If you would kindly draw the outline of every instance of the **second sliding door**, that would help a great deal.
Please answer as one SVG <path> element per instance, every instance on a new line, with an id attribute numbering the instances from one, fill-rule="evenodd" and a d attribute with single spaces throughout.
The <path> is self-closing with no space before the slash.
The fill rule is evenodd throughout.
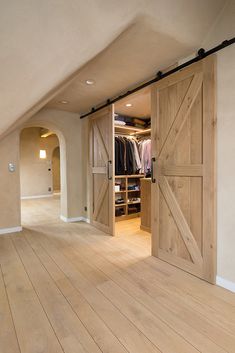
<path id="1" fill-rule="evenodd" d="M 114 128 L 113 105 L 92 114 L 89 123 L 89 131 L 90 141 L 89 145 L 90 153 L 89 159 L 90 171 L 90 189 L 91 221 L 92 225 L 105 232 L 111 235 L 114 235 L 114 169 Z"/>

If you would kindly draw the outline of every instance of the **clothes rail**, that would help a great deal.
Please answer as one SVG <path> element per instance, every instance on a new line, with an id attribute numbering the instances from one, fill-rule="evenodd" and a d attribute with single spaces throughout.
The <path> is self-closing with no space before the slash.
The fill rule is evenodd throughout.
<path id="1" fill-rule="evenodd" d="M 130 135 L 129 133 L 124 134 L 126 133 L 119 134 L 118 132 L 114 134 L 116 135 L 115 136 L 119 137 L 117 136 L 122 137 L 136 137 L 134 135 Z"/>
<path id="2" fill-rule="evenodd" d="M 163 73 L 160 71 L 158 71 L 156 77 L 149 81 L 148 81 L 133 89 L 128 91 L 125 93 L 115 98 L 109 99 L 107 99 L 106 103 L 99 106 L 97 108 L 93 107 L 90 112 L 84 114 L 79 118 L 82 119 L 118 101 L 144 88 L 154 83 L 159 81 L 164 78 L 173 74 L 194 63 L 204 59 L 204 58 L 217 52 L 235 43 L 235 37 L 232 38 L 228 40 L 225 40 L 220 44 L 207 51 L 206 52 L 204 48 L 199 49 L 197 53 L 198 55 L 194 58 L 180 65 L 175 68 Z"/>

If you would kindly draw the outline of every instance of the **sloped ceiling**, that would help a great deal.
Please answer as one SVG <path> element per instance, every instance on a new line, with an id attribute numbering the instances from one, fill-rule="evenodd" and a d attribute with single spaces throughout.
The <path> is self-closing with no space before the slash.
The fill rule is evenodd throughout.
<path id="1" fill-rule="evenodd" d="M 115 103 L 115 113 L 120 114 L 118 115 L 123 115 L 132 117 L 147 118 L 151 117 L 151 91 L 149 87 L 147 87 Z M 131 104 L 131 106 L 126 106 L 126 104 Z"/>
<path id="2" fill-rule="evenodd" d="M 70 86 L 49 105 L 58 108 L 57 101 L 60 97 L 67 98 L 71 103 L 65 109 L 81 113 L 108 97 L 116 94 L 127 87 L 153 75 L 158 69 L 171 64 L 180 57 L 190 54 L 193 50 L 198 48 L 225 4 L 225 0 L 89 0 L 62 0 L 38 1 L 18 0 L 6 1 L 0 0 L 0 89 L 1 93 L 0 106 L 1 117 L 0 122 L 0 135 L 33 107 L 35 112 L 39 101 L 39 107 L 48 102 L 57 92 L 56 87 L 63 87 L 62 83 L 71 75 L 77 74 L 76 78 Z M 88 88 L 83 84 L 86 78 L 92 78 L 96 79 L 96 85 Z"/>

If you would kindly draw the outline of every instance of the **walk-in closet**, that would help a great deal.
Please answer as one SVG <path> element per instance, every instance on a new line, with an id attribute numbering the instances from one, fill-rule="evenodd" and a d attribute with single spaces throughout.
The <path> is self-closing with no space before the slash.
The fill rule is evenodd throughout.
<path id="1" fill-rule="evenodd" d="M 152 166 L 151 157 L 151 112 L 150 89 L 146 88 L 116 103 L 114 107 L 115 111 L 114 116 L 114 161 L 115 183 L 114 187 L 115 193 L 115 229 L 117 234 L 119 226 L 117 222 L 127 221 L 128 228 L 133 227 L 133 232 L 139 229 L 150 232 L 150 217 L 146 216 L 151 214 L 151 170 Z"/>
<path id="2" fill-rule="evenodd" d="M 153 82 L 117 99 L 110 105 L 110 101 L 89 114 L 90 134 L 90 178 L 89 189 L 91 197 L 91 224 L 112 236 L 132 234 L 131 241 L 135 241 L 135 235 L 140 232 L 151 240 L 151 254 L 156 257 L 208 281 L 213 283 L 215 278 L 215 253 L 216 246 L 215 227 L 215 110 L 215 58 L 211 56 Z M 125 230 L 120 224 L 126 224 Z"/>

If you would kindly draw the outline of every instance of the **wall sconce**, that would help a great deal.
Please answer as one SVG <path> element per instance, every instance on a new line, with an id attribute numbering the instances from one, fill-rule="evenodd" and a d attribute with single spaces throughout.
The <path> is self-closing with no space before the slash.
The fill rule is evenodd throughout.
<path id="1" fill-rule="evenodd" d="M 40 150 L 40 155 L 39 153 L 40 159 L 46 159 L 47 155 L 46 157 L 46 150 Z"/>

